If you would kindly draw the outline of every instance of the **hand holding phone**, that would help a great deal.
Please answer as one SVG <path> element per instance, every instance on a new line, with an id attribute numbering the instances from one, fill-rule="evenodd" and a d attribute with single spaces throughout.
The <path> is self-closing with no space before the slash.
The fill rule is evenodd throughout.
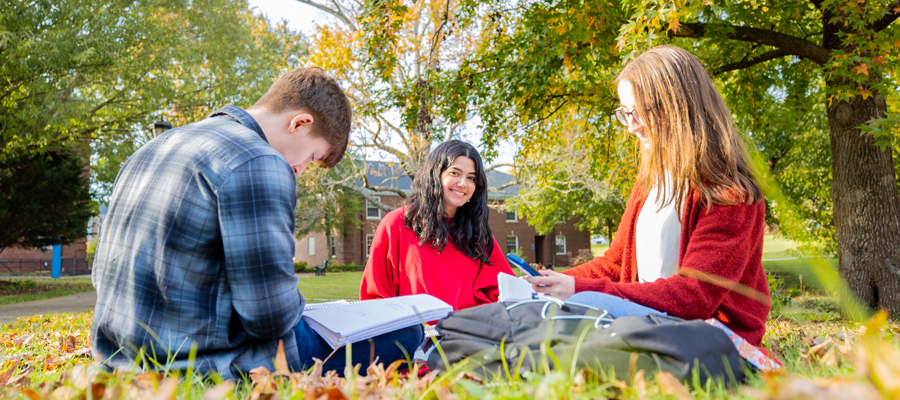
<path id="1" fill-rule="evenodd" d="M 507 258 L 510 263 L 521 270 L 528 276 L 542 276 L 538 272 L 529 266 L 527 264 L 523 259 L 514 254 L 508 254 Z"/>

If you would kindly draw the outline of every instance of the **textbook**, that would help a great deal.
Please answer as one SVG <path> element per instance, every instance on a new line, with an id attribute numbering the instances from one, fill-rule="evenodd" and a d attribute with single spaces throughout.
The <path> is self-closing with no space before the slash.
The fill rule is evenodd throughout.
<path id="1" fill-rule="evenodd" d="M 533 288 L 532 284 L 523 279 L 501 272 L 497 277 L 499 293 L 498 300 L 500 302 L 511 300 L 530 300 L 544 296 L 544 294 L 536 292 Z"/>
<path id="2" fill-rule="evenodd" d="M 413 295 L 354 302 L 326 303 L 305 308 L 302 318 L 334 349 L 396 330 L 446 317 L 453 309 L 448 303 L 428 294 Z"/>

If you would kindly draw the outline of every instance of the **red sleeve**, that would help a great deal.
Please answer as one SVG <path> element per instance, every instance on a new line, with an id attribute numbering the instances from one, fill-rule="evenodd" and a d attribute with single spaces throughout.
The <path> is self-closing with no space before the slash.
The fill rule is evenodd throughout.
<path id="1" fill-rule="evenodd" d="M 608 278 L 594 279 L 576 277 L 576 291 L 589 290 L 612 294 L 685 319 L 709 319 L 723 302 L 724 298 L 732 291 L 740 291 L 739 284 L 748 268 L 756 263 L 752 258 L 761 256 L 761 251 L 764 220 L 764 202 L 753 205 L 740 204 L 728 206 L 714 205 L 707 214 L 703 206 L 696 216 L 697 224 L 685 247 L 678 275 L 652 282 L 640 283 L 617 283 Z M 709 283 L 712 278 L 716 283 Z"/>
<path id="2" fill-rule="evenodd" d="M 596 279 L 606 278 L 613 282 L 618 282 L 622 280 L 623 258 L 624 249 L 632 238 L 633 222 L 642 204 L 640 197 L 640 186 L 635 185 L 630 195 L 624 212 L 615 236 L 603 256 L 597 257 L 586 263 L 562 272 L 561 273 L 576 277 L 576 292 L 592 289 L 578 287 L 579 278 Z"/>
<path id="3" fill-rule="evenodd" d="M 399 293 L 399 285 L 396 279 L 399 268 L 399 261 L 395 257 L 400 233 L 399 229 L 403 223 L 403 212 L 389 213 L 379 224 L 373 237 L 373 241 L 360 286 L 360 300 L 396 297 Z"/>
<path id="4" fill-rule="evenodd" d="M 481 269 L 476 278 L 474 295 L 477 299 L 486 303 L 492 303 L 497 302 L 499 295 L 499 290 L 497 280 L 498 273 L 506 273 L 511 275 L 515 275 L 512 270 L 501 249 L 495 238 L 493 238 L 493 242 L 494 248 L 490 258 L 490 265 L 482 265 Z"/>

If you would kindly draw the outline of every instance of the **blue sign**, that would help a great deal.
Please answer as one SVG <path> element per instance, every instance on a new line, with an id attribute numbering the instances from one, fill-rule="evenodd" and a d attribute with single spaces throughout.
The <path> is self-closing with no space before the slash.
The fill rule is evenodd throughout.
<path id="1" fill-rule="evenodd" d="M 60 278 L 61 274 L 61 245 L 53 245 L 52 250 L 52 255 L 51 278 Z"/>

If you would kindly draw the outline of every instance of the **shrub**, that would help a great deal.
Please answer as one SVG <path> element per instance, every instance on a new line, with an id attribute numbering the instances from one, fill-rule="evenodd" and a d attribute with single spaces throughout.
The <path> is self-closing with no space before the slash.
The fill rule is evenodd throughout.
<path id="1" fill-rule="evenodd" d="M 570 258 L 570 265 L 575 266 L 580 265 L 586 263 L 591 260 L 595 257 L 591 249 L 580 249 L 577 256 Z"/>
<path id="2" fill-rule="evenodd" d="M 347 264 L 337 265 L 328 267 L 328 270 L 333 271 L 348 272 L 359 271 L 363 271 L 364 267 L 358 264 L 352 263 Z"/>
<path id="3" fill-rule="evenodd" d="M 305 261 L 296 261 L 298 262 L 294 262 L 294 265 L 295 273 L 308 272 L 308 263 Z"/>

